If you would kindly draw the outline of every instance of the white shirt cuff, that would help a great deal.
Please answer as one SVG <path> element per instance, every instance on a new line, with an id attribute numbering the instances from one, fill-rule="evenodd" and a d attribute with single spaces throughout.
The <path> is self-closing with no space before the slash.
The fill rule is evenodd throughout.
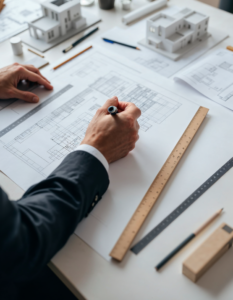
<path id="1" fill-rule="evenodd" d="M 108 174 L 109 169 L 109 165 L 106 159 L 102 153 L 94 147 L 86 144 L 81 144 L 83 145 L 79 145 L 74 151 L 75 151 L 79 150 L 84 151 L 92 155 L 98 159 L 103 165 L 105 168 Z"/>

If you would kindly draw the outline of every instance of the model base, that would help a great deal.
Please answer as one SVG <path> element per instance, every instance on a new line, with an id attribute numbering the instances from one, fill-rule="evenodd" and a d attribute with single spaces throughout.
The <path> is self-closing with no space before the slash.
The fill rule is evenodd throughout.
<path id="1" fill-rule="evenodd" d="M 156 48 L 153 46 L 148 44 L 145 38 L 139 41 L 138 43 L 150 49 L 151 50 L 163 55 L 175 61 L 179 60 L 183 55 L 192 50 L 199 45 L 204 41 L 208 39 L 212 35 L 209 33 L 207 33 L 199 39 L 192 43 L 180 49 L 174 53 L 171 53 L 167 51 L 160 48 Z"/>
<path id="2" fill-rule="evenodd" d="M 88 12 L 83 8 L 82 9 L 82 16 L 87 19 L 86 20 L 86 24 L 82 27 L 77 29 L 72 29 L 65 35 L 58 38 L 54 40 L 49 43 L 46 43 L 45 41 L 31 37 L 28 30 L 24 32 L 24 33 L 20 35 L 22 42 L 28 45 L 41 52 L 44 52 L 52 48 L 66 40 L 79 33 L 87 29 L 93 25 L 101 21 L 101 19 L 97 16 Z"/>

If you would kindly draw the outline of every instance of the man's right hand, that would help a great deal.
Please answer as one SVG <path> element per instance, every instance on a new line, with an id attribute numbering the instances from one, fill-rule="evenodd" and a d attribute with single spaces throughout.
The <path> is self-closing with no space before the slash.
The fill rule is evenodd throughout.
<path id="1" fill-rule="evenodd" d="M 108 162 L 109 163 L 113 162 L 117 160 L 126 156 L 129 152 L 135 148 L 135 144 L 139 137 L 138 133 L 139 127 L 137 120 L 140 117 L 141 113 L 140 109 L 136 107 L 133 103 L 123 102 L 119 102 L 117 97 L 113 97 L 107 101 L 100 109 L 98 109 L 94 117 L 90 123 L 87 129 L 85 137 L 81 144 L 85 144 L 93 146 L 103 154 Z M 108 106 L 117 106 L 119 113 L 113 116 L 108 113 Z"/>

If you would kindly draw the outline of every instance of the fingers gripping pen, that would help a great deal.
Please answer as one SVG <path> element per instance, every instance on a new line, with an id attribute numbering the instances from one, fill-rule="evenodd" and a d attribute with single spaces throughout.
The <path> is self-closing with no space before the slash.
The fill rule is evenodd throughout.
<path id="1" fill-rule="evenodd" d="M 108 113 L 110 113 L 111 115 L 115 115 L 119 112 L 118 111 L 117 107 L 113 106 L 110 106 L 108 109 Z"/>

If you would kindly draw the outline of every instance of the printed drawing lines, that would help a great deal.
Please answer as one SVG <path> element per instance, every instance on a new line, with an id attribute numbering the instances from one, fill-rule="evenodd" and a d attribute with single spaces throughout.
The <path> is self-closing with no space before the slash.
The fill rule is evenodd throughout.
<path id="1" fill-rule="evenodd" d="M 155 123 L 159 124 L 163 122 L 167 117 L 180 107 L 181 104 L 159 93 L 151 89 L 140 84 L 138 84 L 129 79 L 127 79 L 120 75 L 116 73 L 110 72 L 109 74 L 96 80 L 90 87 L 96 90 L 109 97 L 116 95 L 118 95 L 119 99 L 122 101 L 132 102 L 141 109 L 142 115 L 139 119 L 141 130 L 146 131 Z"/>
<path id="2" fill-rule="evenodd" d="M 220 100 L 227 101 L 233 97 L 233 79 L 231 84 L 225 82 L 223 78 L 221 78 L 221 70 L 227 71 L 228 72 L 233 73 L 233 64 L 223 61 L 225 62 L 221 62 L 218 66 L 210 65 L 212 64 L 206 64 L 204 65 L 200 68 L 190 74 L 192 79 L 195 81 L 204 85 L 210 90 L 216 91 L 218 96 Z"/>
<path id="3" fill-rule="evenodd" d="M 224 62 L 220 64 L 219 67 L 231 73 L 233 73 L 233 64 L 231 64 L 227 62 Z"/>
<path id="4" fill-rule="evenodd" d="M 156 72 L 159 72 L 165 68 L 166 68 L 170 65 L 169 64 L 160 59 L 157 58 L 153 59 L 146 59 L 139 57 L 137 57 L 134 61 L 152 70 Z"/>
<path id="5" fill-rule="evenodd" d="M 79 67 L 78 65 L 77 67 L 73 73 L 71 73 L 71 76 L 76 76 L 82 78 L 84 78 L 94 72 L 96 72 L 101 68 L 105 65 L 104 64 L 98 61 L 93 61 L 95 60 L 86 63 L 82 63 Z"/>
<path id="6" fill-rule="evenodd" d="M 87 128 L 96 111 L 100 107 L 97 103 L 93 104 L 96 99 L 91 89 L 88 88 L 83 91 L 59 107 L 14 138 L 15 139 L 3 146 L 8 151 L 44 177 L 46 176 L 44 171 L 52 162 L 63 158 L 75 149 L 80 143 L 84 137 Z M 42 130 L 49 138 L 49 145 L 43 154 L 43 159 L 40 155 L 39 151 L 33 149 L 33 144 L 25 149 L 24 142 L 35 134 L 39 134 L 38 136 L 41 140 L 43 137 Z M 91 101 L 91 106 L 88 111 L 78 116 L 73 122 L 69 123 L 69 117 L 84 101 Z"/>

